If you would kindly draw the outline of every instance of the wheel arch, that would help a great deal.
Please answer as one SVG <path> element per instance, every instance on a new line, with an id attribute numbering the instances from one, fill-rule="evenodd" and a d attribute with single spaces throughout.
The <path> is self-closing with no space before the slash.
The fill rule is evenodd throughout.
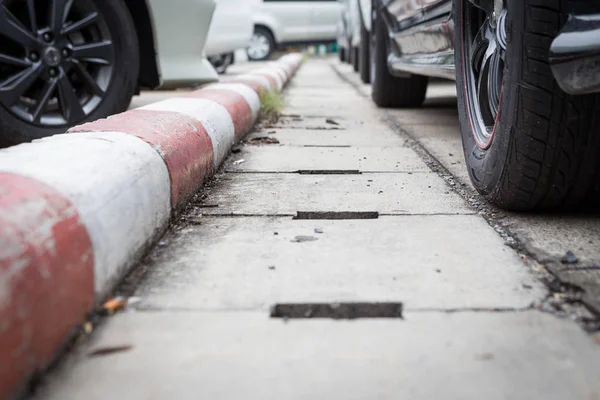
<path id="1" fill-rule="evenodd" d="M 154 26 L 152 14 L 146 0 L 123 0 L 128 9 L 134 23 L 139 40 L 140 68 L 138 82 L 138 86 L 153 89 L 161 85 L 161 79 L 157 57 L 157 50 Z"/>
<path id="2" fill-rule="evenodd" d="M 280 27 L 278 21 L 270 15 L 264 12 L 257 13 L 253 17 L 254 27 L 261 27 L 269 31 L 275 40 L 276 44 L 280 43 L 282 39 L 281 36 Z"/>

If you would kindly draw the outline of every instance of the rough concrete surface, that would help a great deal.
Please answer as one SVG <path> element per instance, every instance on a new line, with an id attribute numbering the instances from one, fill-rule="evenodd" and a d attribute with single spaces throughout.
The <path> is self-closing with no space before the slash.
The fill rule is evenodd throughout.
<path id="1" fill-rule="evenodd" d="M 208 215 L 221 214 L 247 215 L 251 214 L 286 215 L 295 215 L 297 211 L 377 211 L 383 214 L 441 214 L 472 213 L 461 198 L 451 191 L 444 181 L 434 173 L 394 173 L 350 175 L 317 175 L 244 173 L 246 174 L 226 174 L 220 177 L 218 185 L 211 189 L 204 203 L 209 206 L 203 212 Z"/>
<path id="2" fill-rule="evenodd" d="M 286 172 L 309 171 L 335 171 L 384 172 L 430 172 L 429 169 L 411 149 L 394 147 L 352 147 L 348 148 L 330 147 L 323 148 L 303 147 L 285 147 L 276 152 L 266 146 L 247 146 L 241 153 L 231 157 L 232 163 L 226 169 L 227 171 L 246 172 Z"/>
<path id="3" fill-rule="evenodd" d="M 516 313 L 407 313 L 404 320 L 345 321 L 309 320 L 269 320 L 266 313 L 232 312 L 160 312 L 130 313 L 117 316 L 98 332 L 91 342 L 79 348 L 62 369 L 61 379 L 49 390 L 42 391 L 39 398 L 55 400 L 154 399 L 308 399 L 491 399 L 595 399 L 600 391 L 600 350 L 574 324 L 532 311 Z M 89 357 L 90 352 L 130 345 L 130 350 L 105 356 Z"/>
<path id="4" fill-rule="evenodd" d="M 520 259 L 479 216 L 421 216 L 385 217 L 375 220 L 338 221 L 296 220 L 289 218 L 202 218 L 202 224 L 185 228 L 172 238 L 156 260 L 138 293 L 143 299 L 142 308 L 265 309 L 278 302 L 293 303 L 351 301 L 400 301 L 408 309 L 509 308 L 525 308 L 544 297 L 545 289 L 524 267 Z M 298 243 L 293 240 L 299 236 L 313 237 L 314 241 Z M 476 249 L 470 250 L 473 242 L 480 243 Z"/>
<path id="5" fill-rule="evenodd" d="M 276 137 L 280 144 L 255 146 L 245 143 L 232 155 L 217 178 L 194 200 L 119 293 L 136 296 L 139 301 L 126 312 L 108 318 L 46 378 L 37 396 L 46 399 L 162 398 L 269 399 L 600 399 L 600 336 L 585 332 L 575 321 L 594 318 L 557 287 L 553 293 L 543 283 L 551 282 L 544 265 L 574 282 L 585 274 L 596 283 L 598 252 L 597 220 L 491 212 L 471 190 L 463 168 L 452 88 L 448 84 L 432 82 L 426 109 L 394 111 L 376 109 L 368 97 L 369 86 L 361 84 L 351 68 L 330 59 L 312 59 L 301 69 L 285 93 L 286 108 L 279 122 L 260 128 L 249 137 Z M 404 308 L 403 318 L 345 320 L 269 318 L 269 308 L 276 304 L 300 303 L 299 310 L 318 302 L 336 310 L 347 302 L 395 302 Z M 341 214 L 329 213 L 328 219 L 294 219 L 298 211 L 314 212 L 312 218 L 334 211 L 377 211 L 384 214 L 375 219 L 333 220 Z M 300 175 L 298 169 L 364 169 L 372 171 L 356 175 Z M 569 248 L 575 251 L 586 271 L 568 268 L 554 260 Z"/>
<path id="6" fill-rule="evenodd" d="M 589 267 L 600 267 L 600 214 L 586 212 L 578 215 L 556 213 L 546 214 L 501 213 L 506 215 L 502 222 L 512 232 L 516 234 L 527 251 L 532 253 L 537 259 L 560 264 L 560 260 L 569 249 L 581 260 L 581 266 L 586 268 L 578 272 L 574 271 L 559 276 L 564 282 L 574 284 L 586 290 L 585 303 L 600 316 L 600 280 L 598 274 L 590 271 Z M 449 171 L 464 184 L 471 188 L 469 177 L 465 167 L 456 106 L 456 90 L 453 82 L 436 82 L 429 85 L 427 102 L 422 110 L 386 110 L 387 117 L 406 133 L 415 139 Z M 358 78 L 347 65 L 341 66 L 335 63 L 331 66 L 365 98 L 370 96 L 370 86 L 361 84 Z"/>

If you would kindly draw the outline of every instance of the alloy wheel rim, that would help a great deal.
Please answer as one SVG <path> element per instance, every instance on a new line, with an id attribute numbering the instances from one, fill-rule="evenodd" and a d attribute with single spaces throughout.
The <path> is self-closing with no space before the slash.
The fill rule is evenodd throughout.
<path id="1" fill-rule="evenodd" d="M 265 35 L 258 33 L 254 33 L 250 42 L 250 46 L 249 46 L 247 51 L 250 56 L 255 59 L 260 59 L 264 58 L 269 54 L 270 48 L 270 43 L 268 39 Z"/>
<path id="2" fill-rule="evenodd" d="M 506 26 L 507 12 L 504 0 L 467 0 L 464 6 L 463 24 L 465 65 L 465 85 L 475 140 L 480 148 L 485 149 L 489 147 L 496 132 L 496 127 L 500 114 L 503 86 L 506 51 L 507 46 L 506 35 Z"/>
<path id="3" fill-rule="evenodd" d="M 0 106 L 22 121 L 39 126 L 70 126 L 82 121 L 100 105 L 112 80 L 115 58 L 115 50 L 108 26 L 91 0 L 13 0 L 0 3 L 0 41 L 4 44 L 0 54 Z"/>

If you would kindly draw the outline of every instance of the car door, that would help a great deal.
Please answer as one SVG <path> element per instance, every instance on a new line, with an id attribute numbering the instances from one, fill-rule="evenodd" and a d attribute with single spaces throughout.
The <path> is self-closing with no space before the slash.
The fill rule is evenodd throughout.
<path id="1" fill-rule="evenodd" d="M 342 6 L 338 0 L 314 0 L 309 2 L 311 10 L 311 16 L 310 25 L 307 30 L 310 34 L 310 40 L 317 41 L 330 41 L 336 39 L 336 29 L 341 13 Z"/>
<path id="2" fill-rule="evenodd" d="M 262 12 L 266 13 L 276 24 L 276 29 L 278 34 L 277 40 L 282 43 L 297 42 L 306 41 L 311 22 L 311 15 L 313 2 L 306 0 L 263 0 Z"/>

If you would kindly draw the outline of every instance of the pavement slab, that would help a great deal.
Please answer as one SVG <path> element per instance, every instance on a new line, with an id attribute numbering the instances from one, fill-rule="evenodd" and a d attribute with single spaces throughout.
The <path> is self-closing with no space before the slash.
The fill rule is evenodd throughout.
<path id="1" fill-rule="evenodd" d="M 148 270 L 147 276 L 136 296 L 143 298 L 142 307 L 185 309 L 266 309 L 278 302 L 365 302 L 400 301 L 407 309 L 524 308 L 544 298 L 545 290 L 519 258 L 479 216 L 458 216 L 417 216 L 383 217 L 372 220 L 293 220 L 289 218 L 223 218 L 207 217 L 196 219 L 199 224 L 184 229 L 172 237 Z M 313 238 L 303 243 L 296 242 L 297 237 Z"/>
<path id="2" fill-rule="evenodd" d="M 468 214 L 472 212 L 458 195 L 452 192 L 443 179 L 432 173 L 393 173 L 381 174 L 365 173 L 358 175 L 315 175 L 246 173 L 221 175 L 218 184 L 209 191 L 204 203 L 207 207 L 202 211 L 207 215 L 294 215 L 299 211 L 376 211 L 382 214 Z"/>
<path id="3" fill-rule="evenodd" d="M 370 127 L 340 128 L 329 128 L 326 126 L 313 124 L 309 125 L 305 127 L 295 126 L 278 127 L 252 133 L 246 138 L 249 140 L 259 137 L 272 137 L 278 140 L 282 145 L 289 146 L 309 146 L 313 147 L 317 146 L 328 147 L 340 146 L 349 147 L 401 147 L 405 145 L 406 139 L 384 128 Z"/>
<path id="4" fill-rule="evenodd" d="M 592 343 L 574 324 L 534 311 L 511 313 L 406 313 L 403 320 L 387 319 L 348 321 L 313 320 L 271 320 L 266 313 L 248 312 L 231 313 L 159 312 L 118 314 L 96 333 L 91 341 L 78 349 L 56 374 L 54 390 L 40 392 L 38 398 L 51 400 L 158 399 L 307 399 L 410 399 L 415 400 L 448 399 L 595 399 L 600 391 L 600 348 Z M 89 356 L 94 352 L 112 348 L 130 348 L 125 351 L 99 356 Z"/>
<path id="5" fill-rule="evenodd" d="M 330 147 L 326 148 L 298 147 L 290 147 L 284 146 L 275 150 L 271 145 L 261 146 L 250 145 L 244 147 L 242 152 L 232 157 L 232 164 L 227 166 L 226 170 L 230 172 L 287 172 L 325 170 L 330 171 L 389 172 L 430 172 L 430 170 L 413 150 L 409 148 L 387 147 L 354 147 L 348 148 Z"/>

